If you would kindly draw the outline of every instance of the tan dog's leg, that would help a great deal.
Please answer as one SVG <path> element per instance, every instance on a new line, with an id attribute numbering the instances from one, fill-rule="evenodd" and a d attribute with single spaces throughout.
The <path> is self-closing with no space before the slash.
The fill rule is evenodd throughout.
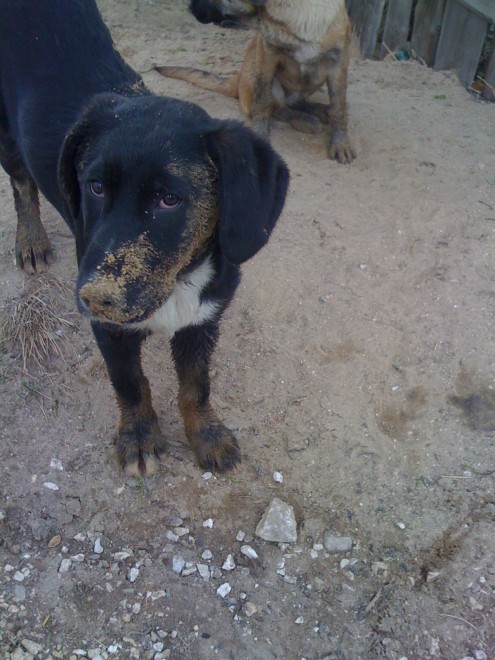
<path id="1" fill-rule="evenodd" d="M 347 131 L 347 107 L 346 102 L 347 78 L 349 59 L 350 27 L 347 31 L 340 61 L 330 67 L 327 79 L 327 83 L 329 98 L 329 129 L 330 133 L 327 152 L 330 159 L 334 159 L 341 163 L 349 163 L 357 156 L 350 142 Z"/>
<path id="2" fill-rule="evenodd" d="M 239 99 L 242 110 L 251 120 L 254 130 L 263 135 L 267 136 L 269 132 L 271 115 L 273 106 L 272 85 L 278 62 L 275 52 L 266 42 L 262 36 L 258 33 L 248 45 L 239 79 Z"/>

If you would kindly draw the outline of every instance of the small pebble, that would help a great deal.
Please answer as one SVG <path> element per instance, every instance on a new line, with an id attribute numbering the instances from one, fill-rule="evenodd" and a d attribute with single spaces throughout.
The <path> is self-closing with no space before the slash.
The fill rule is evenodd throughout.
<path id="1" fill-rule="evenodd" d="M 304 623 L 304 618 L 301 616 L 297 618 L 294 623 L 296 624 L 300 624 Z"/>
<path id="2" fill-rule="evenodd" d="M 192 565 L 194 566 L 187 567 L 182 570 L 181 576 L 186 577 L 196 572 L 197 571 L 197 567 L 196 565 Z"/>
<path id="3" fill-rule="evenodd" d="M 236 537 L 236 540 L 240 542 L 244 541 L 244 540 L 246 536 L 245 532 L 241 530 L 239 530 Z"/>
<path id="4" fill-rule="evenodd" d="M 101 554 L 103 551 L 103 547 L 101 544 L 101 540 L 98 536 L 95 541 L 93 551 L 97 554 Z"/>
<path id="5" fill-rule="evenodd" d="M 85 557 L 85 555 L 81 553 L 80 553 L 71 557 L 71 560 L 77 563 L 81 563 L 84 561 Z"/>
<path id="6" fill-rule="evenodd" d="M 242 609 L 243 613 L 248 617 L 253 616 L 258 610 L 255 604 L 247 601 L 243 606 Z"/>
<path id="7" fill-rule="evenodd" d="M 134 567 L 130 568 L 127 574 L 127 578 L 131 583 L 135 582 L 137 578 L 139 575 L 139 570 L 137 567 Z"/>
<path id="8" fill-rule="evenodd" d="M 43 485 L 45 488 L 50 490 L 57 491 L 59 490 L 59 486 L 56 483 L 52 482 L 44 482 Z"/>
<path id="9" fill-rule="evenodd" d="M 209 471 L 202 474 L 202 478 L 205 480 L 209 480 L 214 475 Z"/>
<path id="10" fill-rule="evenodd" d="M 201 577 L 207 582 L 210 578 L 210 569 L 208 565 L 198 563 L 197 566 L 198 571 Z"/>
<path id="11" fill-rule="evenodd" d="M 212 528 L 213 526 L 213 519 L 211 518 L 207 518 L 209 519 L 204 520 L 202 524 L 203 527 L 208 528 Z"/>
<path id="12" fill-rule="evenodd" d="M 213 556 L 211 550 L 207 549 L 202 553 L 201 558 L 205 560 L 211 560 Z"/>
<path id="13" fill-rule="evenodd" d="M 167 530 L 166 534 L 165 532 L 165 537 L 170 541 L 175 543 L 176 542 L 178 541 L 179 537 L 170 530 Z"/>
<path id="14" fill-rule="evenodd" d="M 70 558 L 63 558 L 58 569 L 59 573 L 65 573 L 69 571 L 72 562 Z"/>
<path id="15" fill-rule="evenodd" d="M 475 650 L 474 652 L 474 656 L 475 660 L 487 660 L 487 654 L 482 650 Z"/>
<path id="16" fill-rule="evenodd" d="M 185 527 L 177 527 L 175 528 L 174 529 L 174 533 L 179 537 L 185 536 L 185 535 L 189 534 L 189 528 Z"/>
<path id="17" fill-rule="evenodd" d="M 222 569 L 225 570 L 229 571 L 235 569 L 236 565 L 232 555 L 230 553 L 225 560 L 223 566 L 222 564 Z"/>
<path id="18" fill-rule="evenodd" d="M 325 532 L 324 537 L 324 547 L 329 553 L 333 554 L 350 551 L 352 547 L 352 538 L 347 536 L 335 536 L 329 532 Z"/>
<path id="19" fill-rule="evenodd" d="M 227 582 L 220 585 L 217 589 L 217 594 L 223 598 L 224 598 L 229 594 L 231 590 L 231 585 Z"/>
<path id="20" fill-rule="evenodd" d="M 276 470 L 273 474 L 273 480 L 278 483 L 282 483 L 283 481 L 283 476 L 281 472 L 277 471 Z"/>
<path id="21" fill-rule="evenodd" d="M 346 558 L 343 558 L 340 562 L 340 568 L 343 569 L 347 567 L 350 564 L 350 560 Z"/>
<path id="22" fill-rule="evenodd" d="M 174 573 L 180 574 L 182 571 L 185 565 L 185 561 L 182 557 L 178 556 L 173 556 L 172 561 L 172 569 Z"/>
<path id="23" fill-rule="evenodd" d="M 25 575 L 24 573 L 20 571 L 16 571 L 13 576 L 13 580 L 20 582 L 24 581 L 25 577 Z"/>
<path id="24" fill-rule="evenodd" d="M 241 546 L 241 553 L 251 559 L 257 559 L 258 555 L 256 551 L 249 545 L 245 545 Z"/>
<path id="25" fill-rule="evenodd" d="M 407 527 L 406 526 L 403 522 L 400 521 L 396 523 L 397 527 L 401 529 L 402 530 L 403 530 Z"/>
<path id="26" fill-rule="evenodd" d="M 64 470 L 61 460 L 60 460 L 56 458 L 52 458 L 50 462 L 50 468 L 55 469 L 62 471 Z"/>

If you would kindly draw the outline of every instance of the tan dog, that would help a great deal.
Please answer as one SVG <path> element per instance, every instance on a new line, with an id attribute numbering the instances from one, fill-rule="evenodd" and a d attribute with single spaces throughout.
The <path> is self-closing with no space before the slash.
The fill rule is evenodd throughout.
<path id="1" fill-rule="evenodd" d="M 314 133 L 320 130 L 320 122 L 328 126 L 328 157 L 342 163 L 350 163 L 356 156 L 347 134 L 346 92 L 351 28 L 344 0 L 192 0 L 190 8 L 195 17 L 202 22 L 224 24 L 254 16 L 258 17 L 258 31 L 248 46 L 239 75 L 226 78 L 192 68 L 164 66 L 155 67 L 164 76 L 185 80 L 203 88 L 239 99 L 242 110 L 252 121 L 254 128 L 261 133 L 268 134 L 270 117 L 287 121 L 297 130 Z M 307 99 L 326 83 L 328 89 L 329 104 L 311 102 Z"/>

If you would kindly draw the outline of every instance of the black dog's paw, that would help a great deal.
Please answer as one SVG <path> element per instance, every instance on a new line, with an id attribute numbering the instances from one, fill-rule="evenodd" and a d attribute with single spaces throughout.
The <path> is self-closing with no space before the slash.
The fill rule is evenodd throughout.
<path id="1" fill-rule="evenodd" d="M 216 422 L 202 428 L 198 433 L 188 438 L 191 445 L 195 453 L 199 464 L 201 468 L 221 473 L 235 469 L 237 465 L 241 462 L 241 456 L 238 444 L 234 435 L 222 423 Z"/>
<path id="2" fill-rule="evenodd" d="M 29 234 L 22 234 L 17 236 L 15 249 L 16 261 L 17 266 L 30 275 L 38 273 L 45 272 L 53 259 L 53 251 L 48 236 L 42 226 L 39 231 Z"/>
<path id="3" fill-rule="evenodd" d="M 138 421 L 130 427 L 121 426 L 115 441 L 118 462 L 125 474 L 132 476 L 152 476 L 158 471 L 160 458 L 166 450 L 167 444 L 165 439 L 156 420 L 146 421 Z"/>

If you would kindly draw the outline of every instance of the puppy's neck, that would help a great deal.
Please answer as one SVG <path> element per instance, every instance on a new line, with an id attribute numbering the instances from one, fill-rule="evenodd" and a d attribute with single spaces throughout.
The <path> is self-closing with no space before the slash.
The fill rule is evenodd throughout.
<path id="1" fill-rule="evenodd" d="M 283 25 L 286 31 L 291 34 L 295 42 L 308 42 L 317 43 L 321 42 L 329 27 L 343 8 L 345 0 L 292 0 L 288 2 L 284 0 L 267 0 L 264 10 L 266 25 L 262 19 L 260 24 L 261 30 L 268 42 L 271 34 L 270 22 Z"/>

